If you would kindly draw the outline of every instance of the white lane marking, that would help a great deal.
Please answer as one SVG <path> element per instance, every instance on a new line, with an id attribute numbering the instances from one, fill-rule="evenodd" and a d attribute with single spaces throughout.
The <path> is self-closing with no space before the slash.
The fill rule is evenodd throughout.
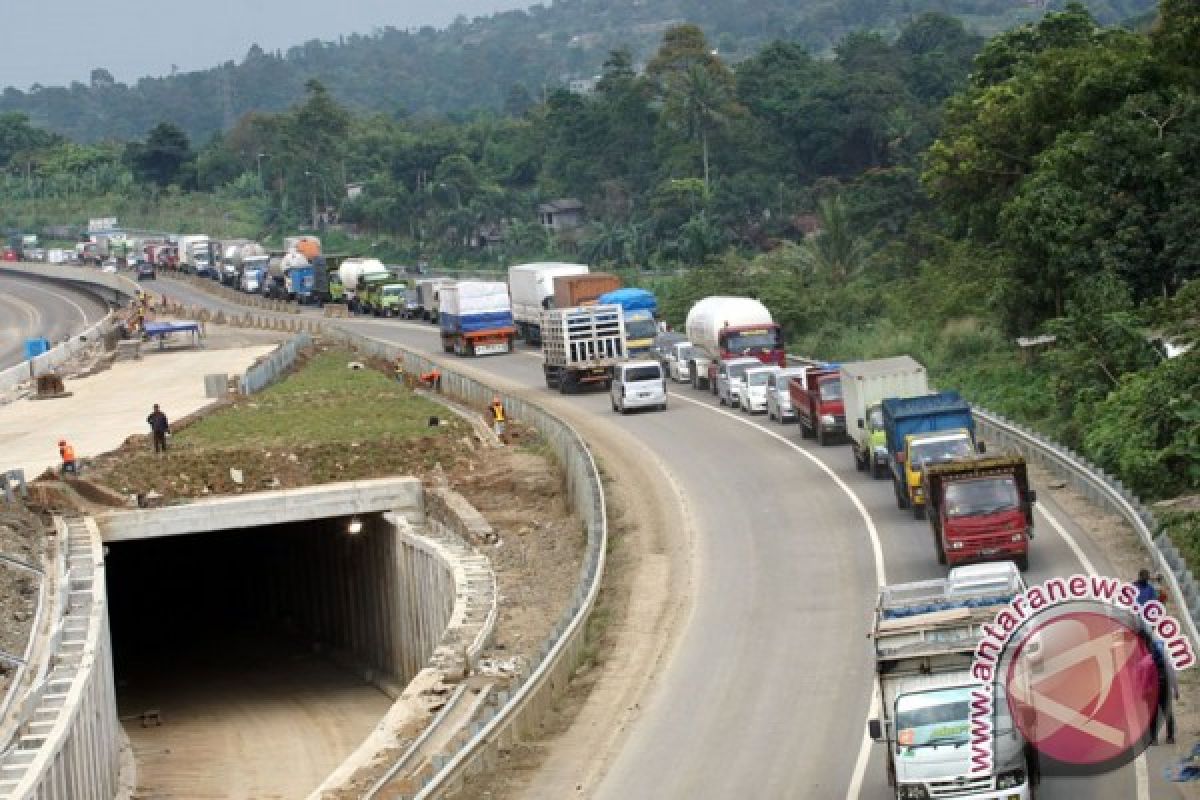
<path id="1" fill-rule="evenodd" d="M 1060 536 L 1088 574 L 1093 576 L 1098 574 L 1094 566 L 1075 539 L 1058 520 L 1055 516 L 1038 504 L 1036 510 Z M 1137 800 L 1149 800 L 1150 795 L 1147 758 L 1144 751 L 1137 756 L 1134 762 L 1135 792 Z"/>
<path id="2" fill-rule="evenodd" d="M 85 326 L 88 324 L 89 320 L 83 308 L 68 297 L 62 294 L 30 282 L 23 284 L 28 288 L 51 295 L 74 307 L 79 314 Z"/>

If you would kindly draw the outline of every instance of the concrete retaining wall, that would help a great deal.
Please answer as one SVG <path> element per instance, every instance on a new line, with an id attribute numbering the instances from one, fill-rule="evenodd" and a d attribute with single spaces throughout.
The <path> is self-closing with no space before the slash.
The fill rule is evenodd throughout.
<path id="1" fill-rule="evenodd" d="M 52 635 L 46 679 L 24 698 L 19 738 L 0 758 L 0 797 L 16 800 L 111 800 L 117 790 L 121 739 L 116 704 L 106 602 L 103 553 L 98 530 L 89 518 L 71 517 L 55 521 L 66 548 L 67 571 L 64 584 L 66 612 Z"/>

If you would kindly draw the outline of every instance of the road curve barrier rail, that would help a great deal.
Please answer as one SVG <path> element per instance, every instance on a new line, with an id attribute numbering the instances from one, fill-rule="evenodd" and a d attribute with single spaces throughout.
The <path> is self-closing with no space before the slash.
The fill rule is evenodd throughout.
<path id="1" fill-rule="evenodd" d="M 1158 523 L 1150 509 L 1118 479 L 1073 450 L 1045 437 L 1028 427 L 980 407 L 972 407 L 980 439 L 1019 453 L 1029 462 L 1043 466 L 1095 505 L 1118 515 L 1134 530 L 1155 571 L 1162 574 L 1168 592 L 1187 613 L 1179 616 L 1194 649 L 1200 653 L 1200 586 L 1184 557 Z M 799 366 L 821 363 L 808 358 L 788 355 L 788 362 Z"/>
<path id="2" fill-rule="evenodd" d="M 577 586 L 550 635 L 539 646 L 526 672 L 522 672 L 507 690 L 500 693 L 498 708 L 485 707 L 480 718 L 471 723 L 467 740 L 458 749 L 433 757 L 434 772 L 414 797 L 421 799 L 436 797 L 461 785 L 464 779 L 496 765 L 500 752 L 536 732 L 543 719 L 566 688 L 572 674 L 586 656 L 587 623 L 594 608 L 603 577 L 607 546 L 607 521 L 605 499 L 598 469 L 582 437 L 568 424 L 523 397 L 500 391 L 456 372 L 452 368 L 391 343 L 383 342 L 325 325 L 326 336 L 353 346 L 364 353 L 394 362 L 402 360 L 408 374 L 421 374 L 437 366 L 441 373 L 442 393 L 475 408 L 484 409 L 496 394 L 501 398 L 509 417 L 537 429 L 555 453 L 565 473 L 569 503 L 583 522 L 587 543 Z"/>

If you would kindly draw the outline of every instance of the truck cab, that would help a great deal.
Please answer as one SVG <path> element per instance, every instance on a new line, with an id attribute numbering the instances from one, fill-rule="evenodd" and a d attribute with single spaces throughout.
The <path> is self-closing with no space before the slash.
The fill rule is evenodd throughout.
<path id="1" fill-rule="evenodd" d="M 870 737 L 888 748 L 884 757 L 887 779 L 898 799 L 958 798 L 962 800 L 1030 800 L 1038 776 L 1037 761 L 1011 718 L 1002 687 L 995 688 L 993 726 L 994 765 L 990 775 L 971 772 L 970 721 L 971 690 L 979 686 L 971 671 L 975 648 L 982 636 L 982 626 L 1025 588 L 1015 564 L 1004 562 L 955 569 L 944 579 L 883 587 L 876 609 L 872 633 L 880 715 L 867 723 Z"/>
<path id="2" fill-rule="evenodd" d="M 873 478 L 880 479 L 887 476 L 888 460 L 888 453 L 884 428 L 882 406 L 878 403 L 869 407 L 865 419 L 861 421 L 863 428 L 865 432 L 870 450 L 869 470 Z"/>
<path id="3" fill-rule="evenodd" d="M 1029 488 L 1026 463 L 1021 457 L 991 457 L 926 466 L 926 475 L 930 522 L 939 563 L 955 565 L 985 561 L 1012 560 L 1023 572 L 1028 566 L 1029 541 L 1033 538 L 1033 507 L 1037 494 Z"/>
<path id="4" fill-rule="evenodd" d="M 952 461 L 971 458 L 976 453 L 976 445 L 972 431 L 965 428 L 934 432 L 910 434 L 905 437 L 905 446 L 901 460 L 904 472 L 908 503 L 915 517 L 919 519 L 925 515 L 926 500 L 924 482 L 924 473 L 927 467 Z"/>
<path id="5" fill-rule="evenodd" d="M 845 409 L 842 392 L 840 373 L 833 367 L 807 368 L 801 375 L 792 378 L 789 383 L 789 394 L 802 438 L 815 438 L 822 447 L 844 436 L 846 432 Z"/>

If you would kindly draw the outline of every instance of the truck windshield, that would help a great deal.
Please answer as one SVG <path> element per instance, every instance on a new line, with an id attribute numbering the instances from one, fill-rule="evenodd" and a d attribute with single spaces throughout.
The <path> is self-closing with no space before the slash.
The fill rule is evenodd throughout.
<path id="1" fill-rule="evenodd" d="M 387 297 L 404 295 L 405 291 L 403 287 L 385 286 L 382 290 L 382 294 Z"/>
<path id="2" fill-rule="evenodd" d="M 726 350 L 732 352 L 749 352 L 756 349 L 764 349 L 768 350 L 780 348 L 779 339 L 779 329 L 770 329 L 748 330 L 724 335 L 724 345 Z"/>
<path id="3" fill-rule="evenodd" d="M 1014 509 L 1019 505 L 1019 495 L 1015 480 L 1010 476 L 963 481 L 949 484 L 945 492 L 945 505 L 948 516 L 958 517 L 987 514 Z"/>
<path id="4" fill-rule="evenodd" d="M 638 320 L 626 320 L 626 334 L 628 339 L 651 339 L 655 337 L 658 332 L 656 322 L 651 319 L 642 319 Z"/>
<path id="5" fill-rule="evenodd" d="M 907 748 L 934 747 L 943 745 L 954 746 L 966 744 L 968 737 L 968 715 L 969 691 L 965 686 L 905 694 L 896 699 L 896 716 L 897 746 Z"/>
<path id="6" fill-rule="evenodd" d="M 965 437 L 950 439 L 944 439 L 914 443 L 912 447 L 912 462 L 914 466 L 921 466 L 928 463 L 940 463 L 970 456 L 973 450 L 970 440 Z"/>
<path id="7" fill-rule="evenodd" d="M 827 402 L 842 399 L 842 390 L 840 380 L 832 380 L 823 382 L 819 384 L 819 389 L 821 400 Z"/>

